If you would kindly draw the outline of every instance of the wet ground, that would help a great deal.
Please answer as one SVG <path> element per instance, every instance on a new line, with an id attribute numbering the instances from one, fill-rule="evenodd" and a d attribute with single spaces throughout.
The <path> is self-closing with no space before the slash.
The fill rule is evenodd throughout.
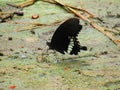
<path id="1" fill-rule="evenodd" d="M 80 21 L 83 26 L 83 30 L 80 32 L 78 37 L 81 44 L 88 46 L 88 51 L 82 51 L 76 56 L 72 56 L 67 54 L 63 55 L 57 52 L 53 52 L 52 50 L 48 50 L 48 46 L 46 44 L 47 41 L 50 41 L 54 31 L 62 23 L 54 23 L 56 22 L 60 22 L 75 16 L 67 12 L 62 8 L 56 5 L 43 2 L 38 0 L 36 3 L 30 6 L 23 9 L 24 16 L 19 16 L 15 15 L 12 20 L 2 23 L 0 23 L 0 90 L 9 90 L 13 87 L 16 90 L 119 90 L 120 88 L 120 45 L 116 46 L 111 40 L 100 32 L 94 29 L 88 24 L 81 20 Z M 81 7 L 89 11 L 95 15 L 95 16 L 100 18 L 100 20 L 97 19 L 93 20 L 100 25 L 108 28 L 117 30 L 117 33 L 111 33 L 118 39 L 120 39 L 120 1 L 118 0 L 80 0 L 82 1 L 76 0 L 69 0 L 71 1 L 60 0 L 60 1 L 70 5 L 78 7 L 81 5 Z M 3 9 L 7 9 L 6 8 L 5 2 L 13 2 L 17 4 L 22 2 L 25 0 L 1 0 L 0 5 Z M 34 26 L 35 23 L 48 24 L 50 26 Z M 31 16 L 36 14 L 40 15 L 38 19 L 31 19 Z"/>

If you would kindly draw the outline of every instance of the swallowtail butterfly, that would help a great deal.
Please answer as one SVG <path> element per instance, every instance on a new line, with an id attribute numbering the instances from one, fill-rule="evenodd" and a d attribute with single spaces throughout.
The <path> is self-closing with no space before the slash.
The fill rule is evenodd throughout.
<path id="1" fill-rule="evenodd" d="M 77 55 L 80 50 L 87 50 L 87 47 L 85 46 L 81 46 L 77 38 L 78 35 L 82 28 L 82 25 L 79 24 L 79 19 L 75 18 L 71 18 L 69 19 L 60 25 L 54 33 L 52 37 L 51 42 L 47 42 L 48 45 L 50 49 L 56 50 L 57 51 L 63 54 L 65 54 L 66 51 L 68 54 L 69 43 L 70 45 L 72 41 L 72 43 L 71 51 L 69 51 L 69 54 L 73 55 L 71 54 Z"/>

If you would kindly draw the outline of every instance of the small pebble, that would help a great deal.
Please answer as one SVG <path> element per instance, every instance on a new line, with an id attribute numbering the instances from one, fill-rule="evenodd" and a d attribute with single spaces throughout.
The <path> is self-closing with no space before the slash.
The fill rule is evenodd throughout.
<path id="1" fill-rule="evenodd" d="M 8 37 L 8 41 L 9 39 L 11 42 L 12 38 L 13 37 Z"/>
<path id="2" fill-rule="evenodd" d="M 12 49 L 10 49 L 10 51 L 15 51 Z"/>
<path id="3" fill-rule="evenodd" d="M 25 54 L 21 53 L 19 54 L 19 58 L 24 59 L 27 57 Z"/>
<path id="4" fill-rule="evenodd" d="M 37 48 L 39 50 L 43 50 L 41 48 Z"/>
<path id="5" fill-rule="evenodd" d="M 33 34 L 35 34 L 35 31 L 31 30 L 30 32 Z"/>
<path id="6" fill-rule="evenodd" d="M 32 19 L 36 19 L 39 18 L 39 15 L 32 15 Z"/>
<path id="7" fill-rule="evenodd" d="M 4 56 L 4 54 L 2 53 L 0 53 L 0 56 Z"/>
<path id="8" fill-rule="evenodd" d="M 24 15 L 23 11 L 17 11 L 13 13 L 17 14 L 19 16 L 23 16 Z"/>
<path id="9" fill-rule="evenodd" d="M 15 89 L 17 87 L 14 85 L 10 86 L 9 85 L 9 89 Z"/>
<path id="10" fill-rule="evenodd" d="M 0 35 L 1 38 L 3 35 Z"/>
<path id="11" fill-rule="evenodd" d="M 109 52 L 105 51 L 100 53 L 103 55 L 109 54 L 107 53 Z"/>

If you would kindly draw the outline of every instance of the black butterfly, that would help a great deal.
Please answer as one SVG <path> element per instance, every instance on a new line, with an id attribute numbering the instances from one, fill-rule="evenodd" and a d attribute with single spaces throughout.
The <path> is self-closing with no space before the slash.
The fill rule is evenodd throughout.
<path id="1" fill-rule="evenodd" d="M 53 35 L 52 40 L 51 38 L 51 42 L 47 42 L 48 45 L 50 49 L 56 50 L 57 51 L 63 54 L 65 54 L 65 52 L 67 52 L 69 45 L 71 41 L 71 38 L 73 42 L 73 46 L 71 51 L 70 52 L 71 56 L 73 54 L 77 55 L 80 50 L 87 50 L 87 47 L 85 46 L 81 46 L 78 40 L 77 41 L 77 37 L 79 33 L 82 28 L 82 25 L 79 25 L 79 19 L 75 18 L 70 18 L 72 19 L 69 19 L 60 25 L 57 29 Z"/>

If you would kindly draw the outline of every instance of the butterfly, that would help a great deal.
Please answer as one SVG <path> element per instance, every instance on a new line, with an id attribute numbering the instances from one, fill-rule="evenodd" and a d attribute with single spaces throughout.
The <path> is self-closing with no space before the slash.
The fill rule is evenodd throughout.
<path id="1" fill-rule="evenodd" d="M 70 52 L 68 53 L 72 55 L 74 54 L 75 55 L 79 54 L 77 53 L 81 51 L 79 50 L 87 50 L 87 47 L 85 46 L 81 46 L 79 41 L 78 41 L 77 37 L 82 28 L 82 25 L 79 24 L 79 19 L 77 18 L 71 18 L 67 20 L 60 25 L 54 33 L 52 37 L 51 42 L 47 42 L 47 44 L 49 47 L 49 48 L 57 51 L 63 54 L 65 54 L 65 52 L 68 52 L 69 45 L 72 41 L 72 45 L 73 45 Z"/>

